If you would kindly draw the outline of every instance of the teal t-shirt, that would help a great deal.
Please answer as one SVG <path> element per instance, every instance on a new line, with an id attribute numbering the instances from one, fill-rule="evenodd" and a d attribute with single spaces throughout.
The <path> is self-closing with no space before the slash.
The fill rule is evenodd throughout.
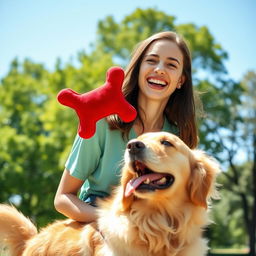
<path id="1" fill-rule="evenodd" d="M 110 130 L 105 119 L 103 119 L 97 122 L 96 131 L 95 135 L 89 139 L 84 139 L 77 135 L 76 137 L 69 156 L 65 166 L 66 168 L 72 176 L 85 181 L 81 189 L 80 198 L 85 198 L 89 195 L 94 195 L 103 197 L 109 195 L 113 187 L 119 183 L 122 163 L 127 142 L 132 139 L 137 137 L 133 127 L 130 131 L 128 140 L 124 140 L 120 131 L 118 130 Z M 177 127 L 173 126 L 165 119 L 163 131 L 171 132 L 177 135 Z"/>

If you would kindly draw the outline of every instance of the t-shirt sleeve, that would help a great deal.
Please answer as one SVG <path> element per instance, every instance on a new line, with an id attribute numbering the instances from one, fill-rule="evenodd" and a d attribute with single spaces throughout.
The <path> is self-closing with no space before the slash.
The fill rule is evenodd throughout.
<path id="1" fill-rule="evenodd" d="M 73 177 L 75 177 L 81 180 L 85 180 L 94 172 L 98 165 L 102 154 L 102 150 L 101 150 L 99 134 L 101 131 L 98 130 L 94 136 L 89 139 L 84 139 L 77 135 L 75 139 L 69 156 L 66 162 L 65 167 Z M 102 127 L 98 127 L 96 128 L 101 130 L 104 128 Z"/>

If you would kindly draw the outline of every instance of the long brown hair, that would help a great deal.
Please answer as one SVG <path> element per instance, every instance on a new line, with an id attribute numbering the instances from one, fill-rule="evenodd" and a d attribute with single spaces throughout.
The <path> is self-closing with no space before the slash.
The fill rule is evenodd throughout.
<path id="1" fill-rule="evenodd" d="M 138 109 L 138 94 L 139 90 L 138 81 L 139 71 L 142 60 L 147 50 L 152 43 L 158 40 L 166 39 L 176 43 L 183 55 L 183 74 L 185 77 L 185 81 L 181 88 L 174 91 L 169 99 L 165 109 L 165 116 L 170 123 L 177 126 L 179 130 L 179 137 L 191 148 L 195 148 L 198 143 L 198 136 L 196 124 L 194 95 L 192 83 L 191 66 L 191 59 L 190 52 L 185 41 L 181 36 L 174 32 L 167 31 L 155 34 L 138 44 L 133 52 L 131 60 L 125 71 L 125 77 L 122 89 L 124 95 L 127 101 L 137 109 Z M 133 125 L 134 121 L 129 123 L 124 123 L 117 115 L 113 115 L 107 118 L 109 125 L 111 129 L 119 129 L 122 133 L 123 137 L 128 137 L 129 132 Z M 138 112 L 138 119 L 142 122 Z"/>

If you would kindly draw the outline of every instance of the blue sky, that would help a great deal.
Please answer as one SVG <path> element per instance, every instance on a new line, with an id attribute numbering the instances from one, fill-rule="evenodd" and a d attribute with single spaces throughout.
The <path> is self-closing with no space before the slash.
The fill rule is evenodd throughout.
<path id="1" fill-rule="evenodd" d="M 107 1 L 101 0 L 15 0 L 0 0 L 0 79 L 4 76 L 8 70 L 12 60 L 17 57 L 21 60 L 28 58 L 38 63 L 43 63 L 49 70 L 53 68 L 57 58 L 60 57 L 64 62 L 69 61 L 71 57 L 75 58 L 78 51 L 89 48 L 89 44 L 94 41 L 97 27 L 97 23 L 100 19 L 104 19 L 108 15 L 112 15 L 116 21 L 121 21 L 123 17 L 134 11 L 137 7 L 144 8 L 155 8 L 166 13 L 166 14 L 176 16 L 176 24 L 186 23 L 190 22 L 200 26 L 204 25 L 208 27 L 218 43 L 220 43 L 229 55 L 229 59 L 226 63 L 231 79 L 239 80 L 249 70 L 256 70 L 256 0 L 216 0 L 212 1 L 202 0 L 137 0 L 121 1 L 111 0 Z"/>

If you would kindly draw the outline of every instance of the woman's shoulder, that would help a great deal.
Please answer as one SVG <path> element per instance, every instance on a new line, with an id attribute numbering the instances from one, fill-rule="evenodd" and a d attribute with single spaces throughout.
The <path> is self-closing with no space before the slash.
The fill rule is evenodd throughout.
<path id="1" fill-rule="evenodd" d="M 108 125 L 106 120 L 105 118 L 103 119 L 99 119 L 101 120 L 97 121 L 96 126 L 96 130 L 94 136 L 96 135 L 97 136 L 101 136 L 107 131 L 108 127 Z"/>
<path id="2" fill-rule="evenodd" d="M 104 118 L 97 121 L 96 126 L 96 130 L 94 135 L 90 138 L 86 139 L 82 138 L 77 134 L 76 141 L 77 142 L 84 145 L 91 145 L 97 143 L 102 149 L 106 143 L 106 141 L 112 141 L 119 140 L 118 138 L 120 137 L 121 139 L 120 131 L 111 129 L 106 119 Z"/>
<path id="3" fill-rule="evenodd" d="M 100 119 L 96 124 L 96 129 L 94 135 L 89 138 L 84 138 L 77 134 L 75 138 L 75 144 L 86 144 L 95 143 L 95 141 L 96 141 L 103 138 L 104 137 L 107 130 L 108 129 L 106 120 L 104 119 Z"/>

